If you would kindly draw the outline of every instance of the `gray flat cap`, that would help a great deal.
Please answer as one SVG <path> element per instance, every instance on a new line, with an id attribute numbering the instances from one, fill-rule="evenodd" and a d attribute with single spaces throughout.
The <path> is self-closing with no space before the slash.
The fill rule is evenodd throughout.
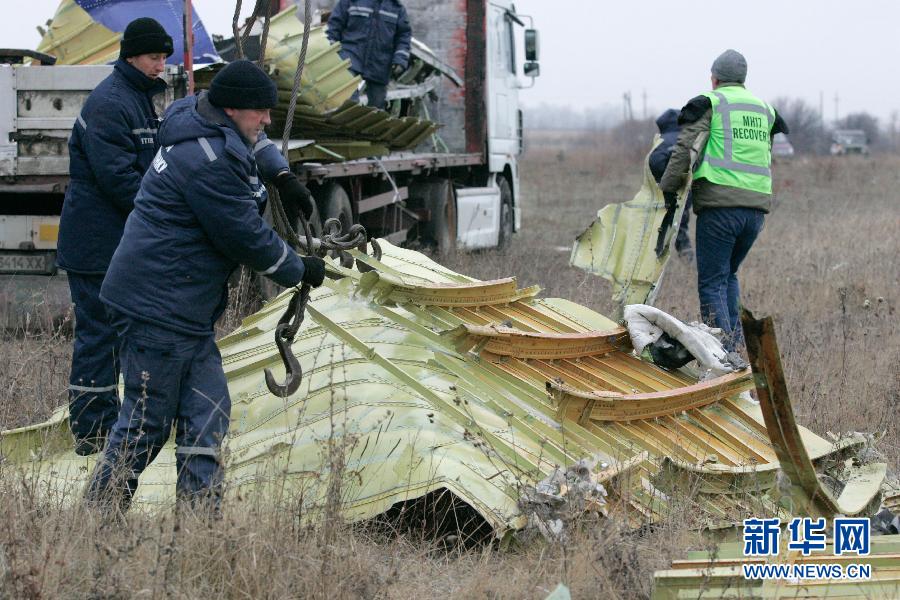
<path id="1" fill-rule="evenodd" d="M 732 49 L 728 49 L 715 59 L 711 68 L 711 73 L 718 81 L 723 82 L 744 83 L 747 75 L 747 62 L 743 55 Z"/>

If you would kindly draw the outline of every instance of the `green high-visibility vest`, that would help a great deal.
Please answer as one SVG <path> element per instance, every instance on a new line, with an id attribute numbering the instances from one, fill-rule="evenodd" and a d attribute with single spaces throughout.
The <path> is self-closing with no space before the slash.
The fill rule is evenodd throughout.
<path id="1" fill-rule="evenodd" d="M 694 174 L 694 179 L 705 179 L 716 184 L 730 186 L 771 195 L 772 188 L 771 167 L 771 131 L 775 118 L 774 110 L 766 103 L 753 95 L 742 86 L 725 86 L 704 94 L 712 103 L 710 134 L 699 166 Z"/>

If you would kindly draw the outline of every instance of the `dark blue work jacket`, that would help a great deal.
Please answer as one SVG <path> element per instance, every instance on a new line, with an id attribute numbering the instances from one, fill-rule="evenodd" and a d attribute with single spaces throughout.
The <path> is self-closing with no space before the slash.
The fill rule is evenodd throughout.
<path id="1" fill-rule="evenodd" d="M 662 177 L 667 166 L 680 131 L 680 127 L 677 122 L 678 116 L 678 111 L 674 109 L 668 109 L 656 119 L 656 123 L 662 138 L 661 142 L 651 153 L 649 159 L 649 166 L 652 174 L 658 183 Z"/>
<path id="2" fill-rule="evenodd" d="M 141 184 L 121 242 L 114 254 L 99 296 L 108 305 L 127 316 L 191 335 L 209 335 L 227 303 L 227 278 L 242 263 L 286 287 L 299 284 L 305 269 L 298 255 L 271 229 L 262 216 L 266 198 L 255 152 L 278 153 L 274 145 L 263 137 L 253 148 L 243 138 L 232 121 L 221 111 L 208 103 L 205 93 L 176 101 L 165 113 L 158 136 L 161 146 Z M 270 178 L 277 173 L 264 167 L 263 176 Z M 277 170 L 286 168 L 283 158 Z"/>
<path id="3" fill-rule="evenodd" d="M 327 34 L 331 42 L 341 42 L 341 56 L 351 59 L 351 69 L 365 79 L 384 84 L 389 81 L 391 66 L 396 64 L 406 68 L 409 63 L 412 33 L 405 6 L 397 0 L 339 0 L 332 12 L 328 22 Z"/>
<path id="4" fill-rule="evenodd" d="M 101 82 L 89 96 L 76 120 L 69 142 L 70 182 L 66 192 L 60 221 L 57 262 L 60 267 L 78 274 L 101 275 L 106 272 L 110 260 L 121 238 L 126 219 L 132 208 L 142 177 L 149 167 L 158 148 L 157 139 L 158 118 L 151 98 L 167 89 L 162 79 L 151 79 L 125 61 L 118 60 L 111 75 Z"/>

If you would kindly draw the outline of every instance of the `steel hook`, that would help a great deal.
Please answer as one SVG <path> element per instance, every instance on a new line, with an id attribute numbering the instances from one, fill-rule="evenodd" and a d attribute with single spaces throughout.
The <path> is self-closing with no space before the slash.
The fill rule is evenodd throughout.
<path id="1" fill-rule="evenodd" d="M 299 387 L 302 381 L 302 367 L 292 351 L 291 346 L 293 339 L 293 335 L 289 335 L 291 326 L 287 323 L 280 323 L 276 328 L 276 343 L 280 355 L 285 367 L 286 377 L 284 384 L 278 383 L 269 368 L 264 369 L 265 380 L 267 387 L 272 394 L 283 398 L 292 395 Z"/>
<path id="2" fill-rule="evenodd" d="M 267 387 L 271 393 L 279 397 L 286 397 L 296 392 L 302 381 L 302 369 L 298 360 L 294 355 L 291 347 L 295 336 L 303 320 L 305 308 L 311 289 L 309 285 L 304 284 L 300 291 L 295 292 L 290 301 L 287 309 L 280 319 L 275 329 L 275 341 L 286 372 L 286 378 L 283 384 L 278 383 L 269 368 L 264 369 L 264 373 Z"/>

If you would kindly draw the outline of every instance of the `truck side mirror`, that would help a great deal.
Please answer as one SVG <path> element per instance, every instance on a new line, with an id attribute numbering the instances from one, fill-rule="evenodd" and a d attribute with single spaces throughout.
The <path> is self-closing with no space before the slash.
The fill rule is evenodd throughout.
<path id="1" fill-rule="evenodd" d="M 540 66 L 538 62 L 531 61 L 524 64 L 524 75 L 534 78 L 540 76 Z"/>
<path id="2" fill-rule="evenodd" d="M 539 61 L 539 32 L 535 29 L 525 29 L 525 60 L 529 62 L 534 62 Z"/>

